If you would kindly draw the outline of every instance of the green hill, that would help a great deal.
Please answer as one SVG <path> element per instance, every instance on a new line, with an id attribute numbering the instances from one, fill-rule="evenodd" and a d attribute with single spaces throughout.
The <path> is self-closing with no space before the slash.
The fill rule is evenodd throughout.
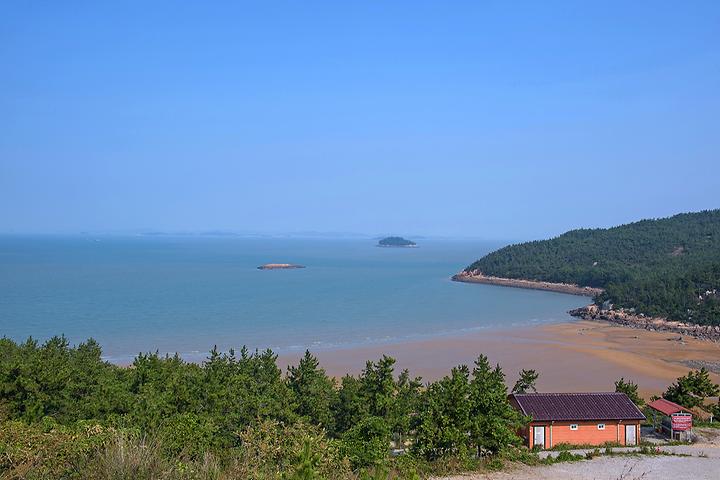
<path id="1" fill-rule="evenodd" d="M 569 283 L 585 286 L 604 288 L 606 292 L 595 298 L 598 303 L 609 301 L 618 307 L 633 308 L 638 312 L 701 324 L 720 325 L 720 209 L 682 214 L 667 218 L 641 221 L 608 229 L 582 229 L 570 231 L 553 239 L 529 242 L 505 247 L 487 255 L 466 268 L 466 271 L 478 270 L 486 275 L 510 278 Z"/>

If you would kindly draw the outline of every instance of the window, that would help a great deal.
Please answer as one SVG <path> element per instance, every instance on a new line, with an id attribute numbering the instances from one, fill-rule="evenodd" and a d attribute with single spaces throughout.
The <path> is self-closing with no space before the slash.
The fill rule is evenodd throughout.
<path id="1" fill-rule="evenodd" d="M 570 426 L 570 430 L 578 430 L 578 424 L 571 424 Z"/>
<path id="2" fill-rule="evenodd" d="M 599 423 L 597 426 L 598 430 L 604 430 L 605 428 L 605 424 L 603 423 Z"/>

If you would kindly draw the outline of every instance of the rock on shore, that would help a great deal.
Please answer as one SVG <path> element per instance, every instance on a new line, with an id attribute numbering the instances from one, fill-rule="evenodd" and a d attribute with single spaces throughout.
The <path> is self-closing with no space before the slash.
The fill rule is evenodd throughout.
<path id="1" fill-rule="evenodd" d="M 260 270 L 265 270 L 286 269 L 294 269 L 305 268 L 305 266 L 296 264 L 278 263 L 271 263 L 263 265 L 256 267 Z"/>
<path id="2" fill-rule="evenodd" d="M 649 317 L 642 314 L 637 314 L 621 309 L 602 309 L 596 305 L 592 304 L 587 306 L 572 310 L 568 312 L 572 316 L 586 320 L 596 320 L 605 321 L 624 326 L 633 328 L 644 329 L 652 331 L 667 331 L 702 339 L 720 342 L 720 326 L 698 325 L 675 321 L 668 320 L 664 318 L 654 317 Z"/>

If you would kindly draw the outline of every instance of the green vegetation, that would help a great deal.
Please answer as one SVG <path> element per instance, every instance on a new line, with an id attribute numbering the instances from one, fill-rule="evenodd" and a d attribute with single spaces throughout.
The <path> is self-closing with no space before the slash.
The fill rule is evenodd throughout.
<path id="1" fill-rule="evenodd" d="M 546 465 L 551 465 L 557 463 L 568 462 L 572 462 L 579 461 L 587 459 L 586 455 L 574 454 L 567 450 L 563 450 L 556 456 L 550 455 L 543 459 L 542 463 Z"/>
<path id="2" fill-rule="evenodd" d="M 627 381 L 623 378 L 621 378 L 615 382 L 615 392 L 623 393 L 627 395 L 628 397 L 637 407 L 642 408 L 645 403 L 644 399 L 639 395 L 638 390 L 638 385 L 631 381 Z"/>
<path id="3" fill-rule="evenodd" d="M 32 339 L 20 344 L 0 338 L 0 478 L 150 479 L 155 478 L 207 479 L 410 479 L 467 470 L 499 468 L 507 460 L 535 457 L 529 452 L 522 453 L 515 431 L 527 421 L 508 402 L 504 373 L 481 355 L 472 370 L 462 365 L 440 380 L 425 385 L 406 371 L 395 374 L 394 359 L 385 356 L 375 362 L 368 362 L 359 376 L 345 376 L 339 383 L 328 377 L 309 352 L 284 374 L 277 365 L 274 352 L 211 352 L 203 365 L 187 363 L 180 358 L 146 354 L 139 355 L 128 369 L 101 361 L 101 346 L 91 340 L 72 348 L 62 336 L 40 344 Z M 391 447 L 404 452 L 398 456 L 391 455 Z"/>
<path id="4" fill-rule="evenodd" d="M 720 396 L 720 386 L 712 382 L 708 372 L 704 367 L 699 370 L 691 371 L 686 375 L 678 378 L 677 381 L 669 386 L 662 397 L 690 409 L 703 406 L 706 398 Z"/>
<path id="5" fill-rule="evenodd" d="M 707 369 L 702 368 L 698 370 L 694 370 L 685 375 L 680 377 L 666 389 L 661 398 L 671 401 L 691 410 L 702 410 L 717 417 L 720 412 L 720 403 L 704 403 L 708 398 L 720 396 L 720 385 L 713 382 Z M 651 419 L 653 415 L 653 410 L 645 404 L 645 400 L 638 394 L 638 385 L 631 381 L 626 381 L 621 377 L 615 384 L 615 391 L 625 393 L 643 412 L 648 419 L 645 425 L 652 425 Z M 654 395 L 649 399 L 653 401 L 660 397 Z M 696 417 L 694 424 L 703 424 Z"/>
<path id="6" fill-rule="evenodd" d="M 521 394 L 525 393 L 536 392 L 536 383 L 539 377 L 539 373 L 534 370 L 528 370 L 522 369 L 519 374 L 519 377 L 512 389 L 512 393 L 517 393 Z"/>
<path id="7" fill-rule="evenodd" d="M 466 366 L 455 367 L 451 374 L 429 385 L 424 395 L 418 418 L 417 433 L 413 447 L 414 452 L 428 459 L 435 459 L 446 456 L 475 454 L 499 453 L 506 447 L 519 444 L 520 440 L 515 432 L 530 419 L 521 416 L 507 401 L 507 389 L 504 382 L 504 375 L 499 366 L 492 369 L 486 357 L 481 355 L 475 363 L 472 374 Z"/>
<path id="8" fill-rule="evenodd" d="M 416 246 L 416 243 L 401 237 L 396 236 L 387 237 L 382 239 L 378 242 L 378 246 L 403 247 L 411 247 Z"/>
<path id="9" fill-rule="evenodd" d="M 644 314 L 703 324 L 720 325 L 720 209 L 683 214 L 663 219 L 641 221 L 608 229 L 587 229 L 573 230 L 553 239 L 529 242 L 505 247 L 486 256 L 467 267 L 466 271 L 480 270 L 485 275 L 511 278 L 566 283 L 602 288 L 606 291 L 595 299 L 599 305 L 607 301 L 618 307 L 633 309 Z"/>
<path id="10" fill-rule="evenodd" d="M 556 444 L 553 448 L 547 450 L 552 451 L 563 451 L 583 449 L 597 449 L 600 447 L 605 448 L 603 449 L 622 447 L 621 443 L 610 441 L 608 441 L 599 446 L 590 444 L 582 444 L 560 443 Z"/>
<path id="11" fill-rule="evenodd" d="M 425 384 L 405 371 L 395 374 L 394 359 L 386 356 L 367 363 L 360 376 L 347 375 L 338 382 L 326 375 L 309 351 L 283 374 L 272 351 L 219 353 L 215 348 L 202 365 L 187 363 L 178 357 L 140 354 L 128 369 L 102 361 L 100 345 L 91 340 L 72 348 L 62 336 L 41 344 L 31 339 L 20 344 L 0 338 L 0 478 L 137 479 L 200 479 L 303 480 L 309 479 L 370 480 L 417 479 L 465 471 L 502 469 L 507 461 L 534 465 L 582 459 L 567 452 L 541 462 L 537 454 L 522 447 L 516 432 L 529 421 L 509 405 L 504 372 L 480 354 L 472 369 L 462 364 L 437 381 Z M 666 396 L 685 405 L 699 405 L 718 390 L 703 369 L 682 377 L 669 387 Z M 538 373 L 524 369 L 515 385 L 516 391 L 533 391 Z M 619 379 L 617 389 L 636 397 L 636 384 Z"/>

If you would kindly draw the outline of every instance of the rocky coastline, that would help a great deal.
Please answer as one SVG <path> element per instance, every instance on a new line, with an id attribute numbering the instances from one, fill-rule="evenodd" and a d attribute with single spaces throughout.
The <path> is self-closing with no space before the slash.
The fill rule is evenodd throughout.
<path id="1" fill-rule="evenodd" d="M 642 314 L 637 314 L 621 309 L 602 309 L 595 304 L 568 311 L 571 316 L 585 320 L 603 321 L 631 328 L 655 331 L 671 332 L 677 334 L 720 343 L 720 326 L 697 325 L 655 317 L 649 317 Z"/>
<path id="2" fill-rule="evenodd" d="M 562 283 L 558 283 L 509 278 L 488 276 L 477 270 L 471 271 L 463 271 L 451 277 L 453 281 L 494 285 L 518 288 L 541 290 L 592 297 L 602 293 L 603 289 L 588 287 L 582 287 L 577 285 Z"/>
<path id="3" fill-rule="evenodd" d="M 572 310 L 568 312 L 571 316 L 585 320 L 596 321 L 603 321 L 626 327 L 651 331 L 657 331 L 670 332 L 699 339 L 720 342 L 720 326 L 699 325 L 670 320 L 659 317 L 651 317 L 621 309 L 603 309 L 594 304 Z M 477 270 L 460 272 L 452 277 L 453 281 L 494 285 L 518 288 L 542 290 L 584 296 L 593 297 L 603 292 L 601 288 L 583 287 L 577 285 L 488 276 Z"/>

